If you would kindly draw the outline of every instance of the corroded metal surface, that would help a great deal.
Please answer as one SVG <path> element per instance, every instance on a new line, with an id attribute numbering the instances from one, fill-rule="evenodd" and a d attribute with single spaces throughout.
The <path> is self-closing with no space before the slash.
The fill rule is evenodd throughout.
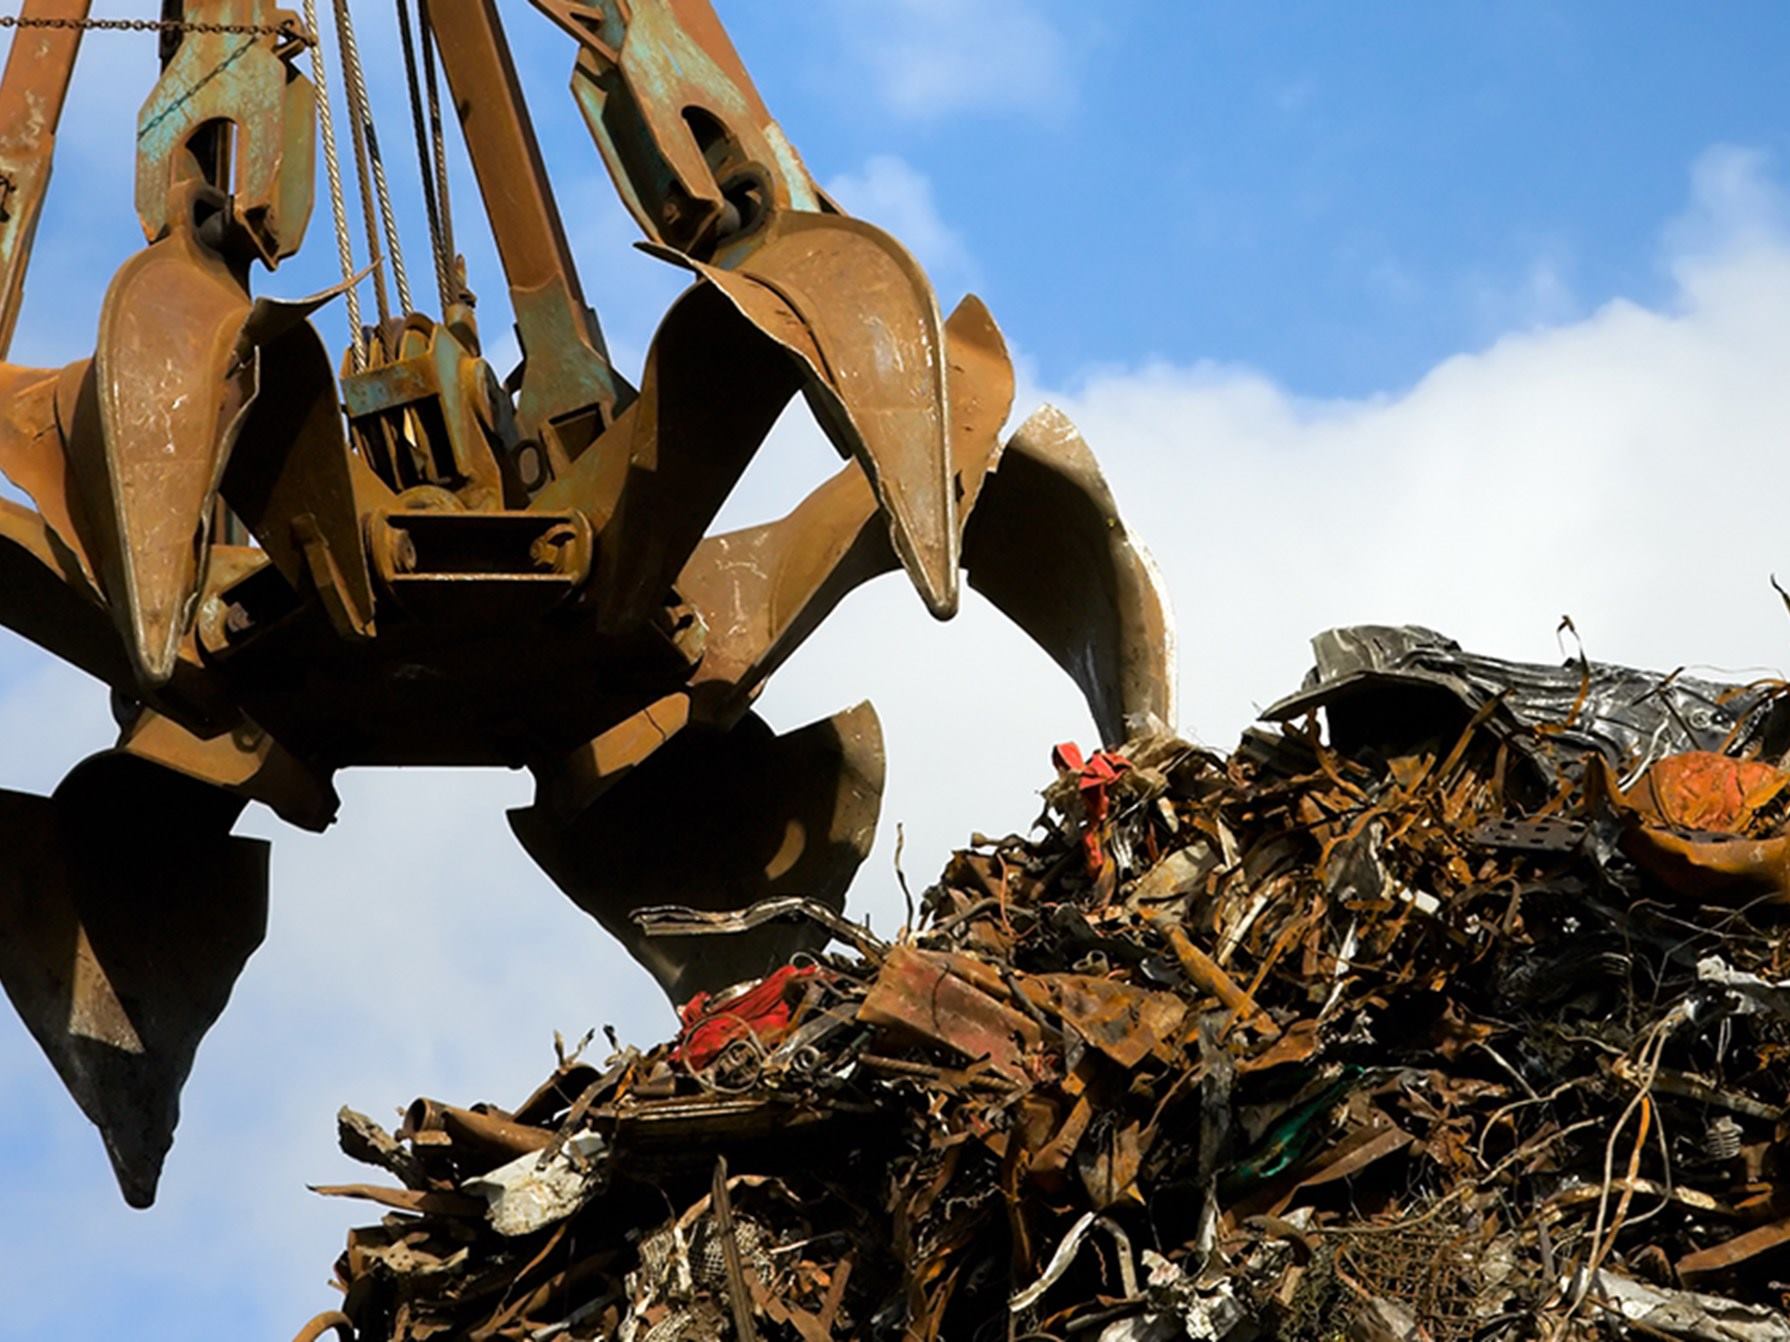
<path id="1" fill-rule="evenodd" d="M 1167 608 L 1085 444 L 1058 411 L 1040 411 L 1004 439 L 1015 379 L 998 326 L 972 295 L 943 320 L 929 279 L 898 241 L 829 201 L 767 110 L 706 0 L 536 1 L 580 43 L 573 91 L 648 249 L 692 276 L 653 338 L 637 391 L 614 370 L 577 275 L 494 0 L 423 0 L 499 253 L 525 359 L 506 381 L 487 364 L 465 285 L 443 313 L 391 313 L 337 363 L 308 318 L 341 289 L 292 303 L 257 296 L 251 276 L 297 251 L 311 211 L 317 95 L 294 61 L 310 36 L 267 0 L 189 0 L 164 30 L 163 68 L 139 115 L 136 203 L 148 242 L 110 282 L 93 357 L 54 371 L 0 365 L 0 469 L 33 506 L 0 500 L 0 621 L 109 684 L 122 727 L 117 747 L 80 765 L 51 800 L 0 793 L 0 827 L 14 837 L 0 883 L 0 981 L 106 1141 L 130 1200 L 151 1199 L 193 1053 L 262 933 L 266 853 L 229 829 L 250 800 L 312 830 L 334 819 L 336 770 L 374 764 L 504 765 L 534 772 L 537 801 L 511 818 L 529 854 L 678 998 L 724 987 L 818 944 L 874 838 L 884 772 L 881 731 L 868 704 L 779 737 L 750 711 L 763 682 L 850 589 L 901 569 L 936 617 L 954 613 L 965 576 L 1070 672 L 1109 742 L 1173 717 Z M 22 34 L 0 88 L 0 109 L 28 109 L 0 130 L 0 335 L 15 313 L 78 28 Z M 779 416 L 800 393 L 845 463 L 780 522 L 721 536 L 709 528 Z M 632 914 L 664 904 L 719 918 L 770 897 L 801 899 L 813 917 L 762 923 L 731 937 L 649 934 Z M 85 4 L 35 0 L 27 12 L 80 18 Z M 678 843 L 699 814 L 705 842 Z"/>
<path id="2" fill-rule="evenodd" d="M 56 132 L 82 35 L 80 27 L 24 28 L 15 36 L 0 83 L 0 358 L 4 358 L 16 325 L 25 272 L 48 185 Z M 85 20 L 92 0 L 25 0 L 20 12 L 21 20 Z"/>

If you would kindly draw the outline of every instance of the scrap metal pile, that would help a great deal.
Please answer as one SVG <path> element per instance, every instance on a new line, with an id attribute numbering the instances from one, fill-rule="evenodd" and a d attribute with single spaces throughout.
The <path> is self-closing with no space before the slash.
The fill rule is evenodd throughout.
<path id="1" fill-rule="evenodd" d="M 893 943 L 795 896 L 739 913 L 641 910 L 643 935 L 721 940 L 766 920 L 821 920 L 849 952 L 803 955 L 766 977 L 686 1002 L 677 1039 L 646 1052 L 619 1047 L 605 1066 L 566 1055 L 538 1091 L 510 1110 L 417 1100 L 394 1135 L 344 1109 L 342 1145 L 404 1186 L 332 1188 L 392 1207 L 381 1223 L 354 1231 L 338 1264 L 343 1334 L 381 1338 L 865 1339 L 1480 1338 L 1635 1336 L 1790 1340 L 1790 1195 L 1785 1178 L 1790 982 L 1781 909 L 1790 893 L 1790 704 L 1781 685 L 1731 687 L 1578 661 L 1550 669 L 1475 657 L 1424 629 L 1357 628 L 1320 636 L 1313 676 L 1225 757 L 1161 734 L 1086 758 L 1064 746 L 1038 829 L 959 851 Z"/>

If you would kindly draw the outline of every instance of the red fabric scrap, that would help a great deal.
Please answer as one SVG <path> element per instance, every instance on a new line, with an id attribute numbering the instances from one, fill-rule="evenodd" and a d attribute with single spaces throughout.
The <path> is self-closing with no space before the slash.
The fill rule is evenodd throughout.
<path id="1" fill-rule="evenodd" d="M 766 1044 L 779 1038 L 790 1029 L 794 1008 L 800 998 L 802 982 L 819 972 L 817 965 L 783 966 L 746 991 L 715 1006 L 709 993 L 699 992 L 680 1008 L 679 1015 L 684 1027 L 671 1057 L 694 1071 L 706 1067 L 732 1042 L 751 1036 Z"/>

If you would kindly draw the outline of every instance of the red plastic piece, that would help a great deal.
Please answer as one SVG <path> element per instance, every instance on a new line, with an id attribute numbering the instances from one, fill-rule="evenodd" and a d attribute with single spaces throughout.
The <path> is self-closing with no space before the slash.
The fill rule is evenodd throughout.
<path id="1" fill-rule="evenodd" d="M 1085 759 L 1075 742 L 1063 742 L 1054 747 L 1052 754 L 1053 765 L 1061 771 L 1075 773 L 1088 822 L 1082 836 L 1089 873 L 1097 872 L 1106 860 L 1099 835 L 1110 809 L 1109 787 L 1131 766 L 1130 761 L 1118 753 L 1101 749 Z"/>

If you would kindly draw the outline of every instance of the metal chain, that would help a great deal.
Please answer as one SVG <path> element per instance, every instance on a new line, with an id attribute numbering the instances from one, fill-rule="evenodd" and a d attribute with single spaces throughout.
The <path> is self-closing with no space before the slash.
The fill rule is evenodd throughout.
<path id="1" fill-rule="evenodd" d="M 136 32 L 213 34 L 281 37 L 308 46 L 314 45 L 314 38 L 291 21 L 278 25 L 215 23 L 169 19 L 117 18 L 26 17 L 15 15 L 0 15 L 0 28 L 129 31 Z"/>

